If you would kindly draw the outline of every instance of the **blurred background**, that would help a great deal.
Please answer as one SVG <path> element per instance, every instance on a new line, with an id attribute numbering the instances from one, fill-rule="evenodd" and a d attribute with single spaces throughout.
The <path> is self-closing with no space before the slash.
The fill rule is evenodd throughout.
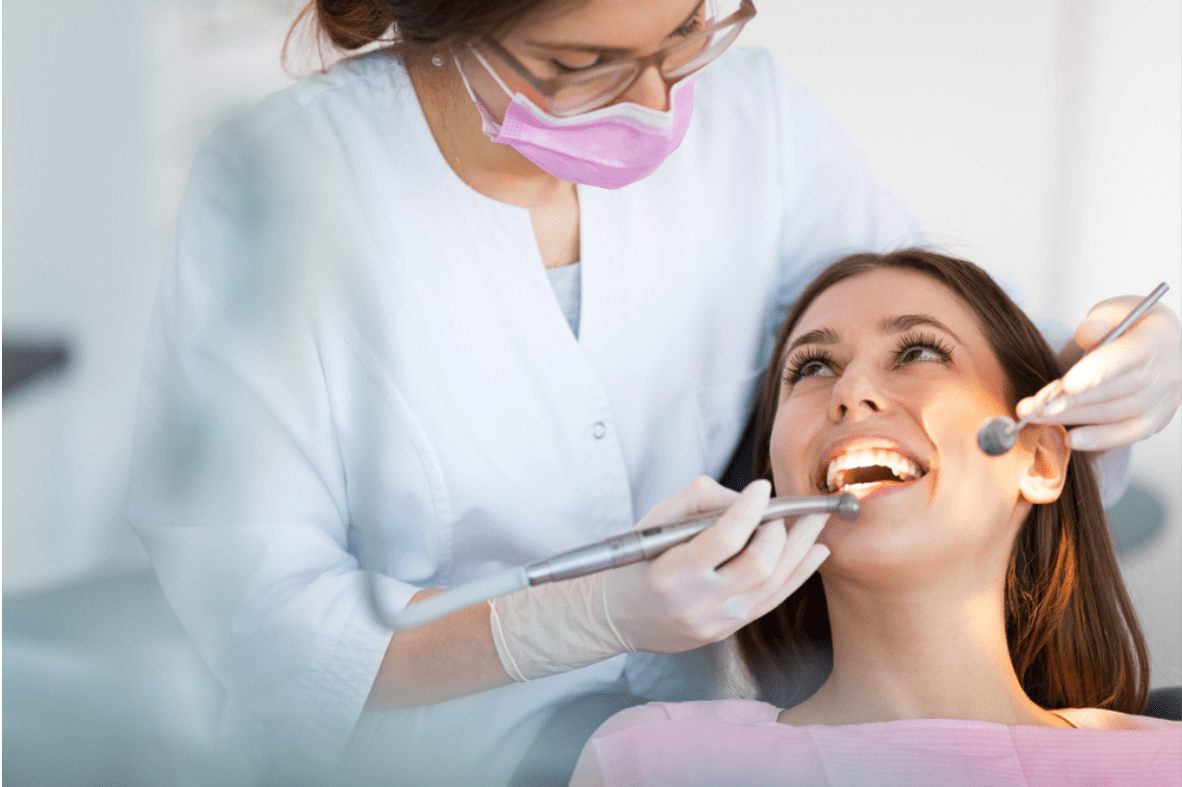
<path id="1" fill-rule="evenodd" d="M 3 279 L 4 395 L 3 419 L 4 781 L 44 785 L 248 783 L 250 769 L 227 750 L 211 756 L 221 695 L 166 606 L 124 512 L 139 370 L 156 281 L 196 144 L 222 119 L 292 81 L 278 61 L 283 38 L 300 5 L 284 0 L 6 0 L 3 29 L 4 190 Z M 1032 314 L 1074 326 L 1100 298 L 1146 293 L 1162 279 L 1173 287 L 1164 302 L 1182 313 L 1182 5 L 1173 0 L 995 0 L 985 3 L 938 0 L 764 0 L 739 44 L 769 46 L 791 74 L 815 94 L 866 152 L 881 179 L 905 200 L 938 243 L 1018 286 Z M 1152 650 L 1154 686 L 1182 684 L 1182 431 L 1177 417 L 1164 432 L 1133 450 L 1131 489 L 1111 512 L 1122 564 Z"/>

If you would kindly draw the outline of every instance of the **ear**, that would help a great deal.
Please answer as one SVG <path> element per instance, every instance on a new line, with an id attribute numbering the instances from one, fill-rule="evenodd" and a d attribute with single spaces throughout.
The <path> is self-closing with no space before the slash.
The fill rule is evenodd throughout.
<path id="1" fill-rule="evenodd" d="M 1028 425 L 1034 430 L 1029 463 L 1020 481 L 1019 490 L 1023 499 L 1034 504 L 1050 503 L 1058 499 L 1065 483 L 1068 464 L 1071 453 L 1065 428 L 1060 424 Z"/>

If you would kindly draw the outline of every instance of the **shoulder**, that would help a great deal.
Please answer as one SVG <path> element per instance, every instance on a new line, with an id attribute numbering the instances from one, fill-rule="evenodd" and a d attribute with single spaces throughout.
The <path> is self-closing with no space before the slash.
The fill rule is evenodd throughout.
<path id="1" fill-rule="evenodd" d="M 712 92 L 717 91 L 721 98 L 752 104 L 763 109 L 769 108 L 791 120 L 798 122 L 810 120 L 836 125 L 827 112 L 812 94 L 786 72 L 781 64 L 770 51 L 762 47 L 735 46 L 728 50 L 713 64 L 702 72 L 699 81 L 706 84 Z"/>
<path id="2" fill-rule="evenodd" d="M 721 55 L 712 66 L 702 71 L 699 78 L 714 81 L 729 88 L 740 88 L 745 85 L 757 85 L 762 82 L 770 82 L 782 77 L 782 70 L 772 53 L 764 47 L 752 46 L 733 46 Z"/>
<path id="3" fill-rule="evenodd" d="M 763 47 L 736 47 L 727 51 L 698 77 L 698 83 L 703 89 L 695 88 L 696 97 L 707 102 L 736 105 L 757 117 L 767 112 L 797 116 L 827 118 L 827 114 L 805 89 L 787 75 L 772 53 Z"/>
<path id="4" fill-rule="evenodd" d="M 309 75 L 285 88 L 269 95 L 256 105 L 237 111 L 217 126 L 205 139 L 198 150 L 193 169 L 195 175 L 205 168 L 229 167 L 237 172 L 260 159 L 282 158 L 293 151 L 305 159 L 315 158 L 310 149 L 339 147 L 369 136 L 380 136 L 406 116 L 409 107 L 417 108 L 417 98 L 404 69 L 396 59 L 381 51 L 373 51 L 337 64 L 325 72 Z"/>
<path id="5" fill-rule="evenodd" d="M 332 193 L 334 198 L 351 199 L 356 181 L 368 182 L 366 173 L 380 169 L 388 173 L 407 173 L 407 167 L 379 166 L 395 159 L 405 139 L 420 140 L 416 124 L 417 98 L 400 62 L 380 50 L 333 65 L 327 72 L 310 75 L 226 119 L 203 140 L 192 164 L 188 185 L 180 207 L 179 229 L 194 226 L 202 237 L 209 235 L 208 218 L 212 215 L 252 228 L 251 221 L 268 209 L 290 211 L 304 206 L 289 196 Z M 357 156 L 365 156 L 365 166 L 351 164 Z M 329 201 L 320 197 L 308 210 Z"/>
<path id="6" fill-rule="evenodd" d="M 1103 730 L 1127 730 L 1182 729 L 1182 722 L 1167 720 L 1097 708 L 1084 708 L 1080 709 L 1064 709 L 1056 712 L 1081 728 Z"/>
<path id="7" fill-rule="evenodd" d="M 284 89 L 271 94 L 257 105 L 243 112 L 224 125 L 223 130 L 253 138 L 263 136 L 274 129 L 301 119 L 340 115 L 351 111 L 372 114 L 380 110 L 380 103 L 415 95 L 405 70 L 397 59 L 383 51 L 377 50 L 337 63 L 325 72 L 308 75 Z"/>

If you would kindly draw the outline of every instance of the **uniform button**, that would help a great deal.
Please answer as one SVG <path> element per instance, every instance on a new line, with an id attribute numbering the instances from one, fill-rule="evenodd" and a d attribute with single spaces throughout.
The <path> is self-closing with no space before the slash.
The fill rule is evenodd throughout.
<path id="1" fill-rule="evenodd" d="M 596 422 L 593 426 L 592 434 L 597 439 L 602 439 L 605 435 L 607 430 L 606 425 L 602 422 Z"/>

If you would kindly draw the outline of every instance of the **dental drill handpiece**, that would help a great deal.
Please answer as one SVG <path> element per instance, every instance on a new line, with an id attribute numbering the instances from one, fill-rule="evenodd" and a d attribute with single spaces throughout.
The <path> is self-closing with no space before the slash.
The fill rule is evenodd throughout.
<path id="1" fill-rule="evenodd" d="M 1037 407 L 1016 423 L 1011 418 L 1000 416 L 986 421 L 978 430 L 978 444 L 982 451 L 990 456 L 999 456 L 1005 454 L 1015 445 L 1018 433 L 1035 417 L 1064 395 L 1062 376 L 1053 383 L 1054 387 Z M 1103 339 L 1087 353 L 1089 355 L 1123 335 L 1169 289 L 1166 283 L 1162 282 L 1145 298 L 1117 325 L 1105 335 Z"/>
<path id="2" fill-rule="evenodd" d="M 687 541 L 713 524 L 724 513 L 724 509 L 710 511 L 612 537 L 601 542 L 572 550 L 527 566 L 525 570 L 530 585 L 566 580 L 655 558 L 672 547 Z M 836 497 L 811 496 L 772 498 L 761 520 L 761 524 L 785 517 L 793 517 L 816 513 L 836 513 L 843 521 L 857 518 L 860 508 L 855 496 L 848 492 Z"/>
<path id="3" fill-rule="evenodd" d="M 578 548 L 532 564 L 502 570 L 414 603 L 397 612 L 387 609 L 372 575 L 369 585 L 371 606 L 379 618 L 394 630 L 403 630 L 419 626 L 475 604 L 534 585 L 570 579 L 654 558 L 676 545 L 683 543 L 713 524 L 727 509 L 719 509 L 611 537 L 601 542 Z M 773 497 L 761 519 L 761 524 L 777 519 L 816 513 L 835 513 L 843 520 L 854 520 L 860 512 L 858 500 L 851 492 L 837 496 Z"/>

